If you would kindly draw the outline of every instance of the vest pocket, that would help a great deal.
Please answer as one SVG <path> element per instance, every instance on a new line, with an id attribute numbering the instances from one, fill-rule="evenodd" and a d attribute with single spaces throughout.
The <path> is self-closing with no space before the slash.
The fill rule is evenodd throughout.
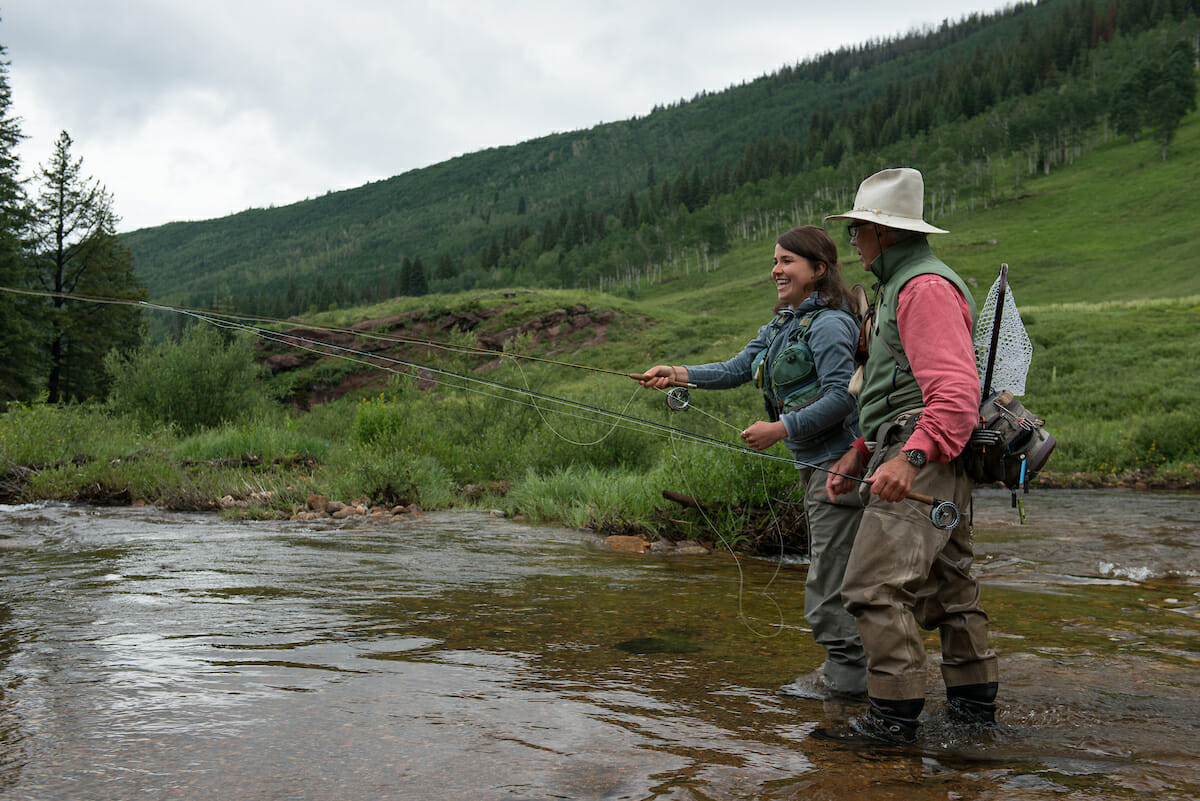
<path id="1" fill-rule="evenodd" d="M 772 364 L 771 375 L 774 398 L 781 413 L 786 413 L 810 404 L 820 396 L 822 388 L 811 350 L 803 341 L 797 341 L 782 351 Z"/>

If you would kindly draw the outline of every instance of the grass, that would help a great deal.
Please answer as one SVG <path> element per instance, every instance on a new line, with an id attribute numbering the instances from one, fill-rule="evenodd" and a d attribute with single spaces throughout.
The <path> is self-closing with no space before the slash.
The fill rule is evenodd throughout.
<path id="1" fill-rule="evenodd" d="M 615 314 L 601 341 L 585 346 L 572 339 L 535 346 L 528 336 L 511 346 L 541 358 L 481 369 L 491 358 L 449 349 L 431 357 L 439 366 L 490 384 L 443 377 L 434 388 L 418 388 L 414 379 L 342 361 L 310 364 L 303 380 L 339 380 L 352 370 L 373 369 L 359 394 L 293 414 L 257 412 L 250 418 L 185 436 L 167 426 L 144 430 L 105 407 L 21 405 L 0 416 L 0 472 L 8 471 L 18 497 L 121 502 L 142 499 L 175 508 L 201 508 L 224 496 L 254 500 L 245 517 L 293 513 L 313 494 L 440 508 L 477 505 L 578 527 L 605 521 L 662 531 L 668 518 L 682 521 L 676 533 L 716 530 L 736 538 L 752 509 L 791 495 L 796 473 L 789 464 L 686 440 L 675 428 L 737 445 L 736 432 L 761 416 L 761 402 L 751 387 L 725 392 L 693 391 L 691 411 L 670 413 L 661 394 L 640 389 L 624 375 L 661 363 L 702 363 L 734 356 L 768 318 L 776 296 L 769 278 L 770 238 L 734 244 L 715 270 L 615 294 L 538 290 L 430 296 L 321 315 L 313 324 L 336 327 L 418 310 L 427 318 L 472 314 L 483 318 L 479 331 L 495 333 L 556 310 L 581 305 Z M 1010 264 L 1010 285 L 1036 349 L 1024 401 L 1059 439 L 1048 476 L 1061 483 L 1155 479 L 1195 486 L 1200 482 L 1200 420 L 1194 412 L 1200 389 L 1200 260 L 1195 255 L 1194 209 L 1200 208 L 1200 115 L 1187 118 L 1165 163 L 1152 143 L 1110 142 L 1054 174 L 1024 179 L 1020 195 L 993 207 L 938 219 L 952 234 L 933 239 L 934 250 L 968 279 L 981 302 L 1002 261 Z M 707 515 L 685 512 L 661 497 L 667 489 L 712 503 Z M 844 274 L 850 283 L 868 278 L 843 243 Z M 457 347 L 475 344 L 475 335 L 444 334 L 438 340 Z M 506 385 L 542 394 L 535 401 Z M 14 466 L 36 468 L 18 478 Z"/>

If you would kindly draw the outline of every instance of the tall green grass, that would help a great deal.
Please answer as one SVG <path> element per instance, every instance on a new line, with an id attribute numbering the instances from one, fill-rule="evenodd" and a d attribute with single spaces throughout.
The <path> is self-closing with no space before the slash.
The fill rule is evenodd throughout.
<path id="1" fill-rule="evenodd" d="M 776 293 L 769 276 L 772 239 L 735 243 L 716 270 L 614 296 L 581 292 L 527 291 L 408 299 L 361 310 L 344 310 L 313 322 L 337 327 L 422 308 L 429 319 L 471 313 L 484 320 L 477 332 L 442 337 L 446 346 L 422 357 L 451 374 L 417 378 L 338 359 L 310 366 L 304 380 L 340 380 L 353 371 L 371 371 L 359 394 L 286 415 L 272 400 L 286 389 L 256 373 L 244 346 L 221 340 L 221 359 L 210 364 L 192 340 L 177 360 L 167 345 L 112 363 L 123 376 L 110 406 L 13 405 L 0 419 L 0 473 L 19 465 L 36 468 L 22 483 L 22 498 L 132 498 L 192 509 L 227 495 L 250 498 L 279 514 L 298 510 L 310 494 L 439 508 L 480 503 L 541 520 L 580 525 L 611 519 L 649 527 L 678 510 L 661 495 L 667 489 L 711 504 L 708 525 L 722 532 L 738 530 L 737 510 L 793 496 L 797 477 L 790 463 L 737 450 L 737 432 L 762 416 L 761 401 L 750 386 L 722 392 L 693 391 L 690 411 L 670 413 L 661 393 L 644 390 L 622 375 L 662 363 L 702 363 L 734 356 L 770 316 Z M 933 240 L 934 250 L 967 278 L 981 301 L 1003 260 L 1010 264 L 1010 283 L 1035 349 L 1024 401 L 1059 439 L 1048 470 L 1106 480 L 1134 473 L 1200 479 L 1200 260 L 1194 254 L 1200 144 L 1200 115 L 1187 118 L 1168 161 L 1162 163 L 1152 145 L 1110 143 L 1070 166 L 1026 182 L 1026 195 L 996 207 L 939 219 L 953 233 Z M 470 352 L 477 334 L 499 331 L 579 303 L 615 314 L 606 330 L 538 344 L 529 336 L 510 343 L 509 352 L 538 357 L 520 361 Z M 189 373 L 203 375 L 211 388 L 214 375 L 238 382 L 213 420 L 195 422 L 198 406 L 170 402 L 190 395 Z M 849 282 L 868 279 L 844 244 L 844 272 Z M 731 444 L 732 450 L 692 440 L 684 431 Z M 159 383 L 171 392 L 150 404 Z"/>

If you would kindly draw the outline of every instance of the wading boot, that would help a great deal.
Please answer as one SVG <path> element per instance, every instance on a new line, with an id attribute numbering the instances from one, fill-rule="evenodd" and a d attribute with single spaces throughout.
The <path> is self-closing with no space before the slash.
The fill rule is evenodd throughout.
<path id="1" fill-rule="evenodd" d="M 890 700 L 870 698 L 867 712 L 851 719 L 846 726 L 815 729 L 812 734 L 816 738 L 851 746 L 910 745 L 916 742 L 919 725 L 918 718 L 924 703 L 924 699 Z"/>
<path id="2" fill-rule="evenodd" d="M 778 694 L 787 697 L 821 701 L 836 701 L 846 703 L 852 703 L 865 701 L 867 697 L 865 691 L 861 692 L 846 691 L 835 686 L 825 674 L 823 668 L 818 668 L 816 671 L 798 678 L 792 683 L 784 685 L 777 690 Z"/>
<path id="3" fill-rule="evenodd" d="M 956 724 L 980 727 L 988 727 L 995 726 L 996 705 L 994 701 L 998 690 L 998 682 L 964 685 L 947 688 L 947 699 L 946 710 L 949 721 Z"/>

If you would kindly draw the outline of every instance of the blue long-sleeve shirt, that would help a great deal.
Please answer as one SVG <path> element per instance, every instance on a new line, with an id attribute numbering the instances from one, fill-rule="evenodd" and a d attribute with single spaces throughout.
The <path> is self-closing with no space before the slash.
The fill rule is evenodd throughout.
<path id="1" fill-rule="evenodd" d="M 855 368 L 854 354 L 859 334 L 859 324 L 852 315 L 842 310 L 828 309 L 814 318 L 809 331 L 808 340 L 821 386 L 821 395 L 809 405 L 780 415 L 788 434 L 784 443 L 797 460 L 817 464 L 843 455 L 859 435 L 856 399 L 848 393 L 848 385 Z M 689 381 L 702 389 L 726 389 L 753 381 L 752 368 L 756 356 L 767 348 L 763 369 L 769 371 L 776 357 L 790 342 L 790 335 L 805 315 L 824 305 L 815 293 L 793 310 L 795 315 L 785 322 L 772 340 L 772 323 L 765 324 L 739 354 L 727 361 L 687 367 Z"/>

